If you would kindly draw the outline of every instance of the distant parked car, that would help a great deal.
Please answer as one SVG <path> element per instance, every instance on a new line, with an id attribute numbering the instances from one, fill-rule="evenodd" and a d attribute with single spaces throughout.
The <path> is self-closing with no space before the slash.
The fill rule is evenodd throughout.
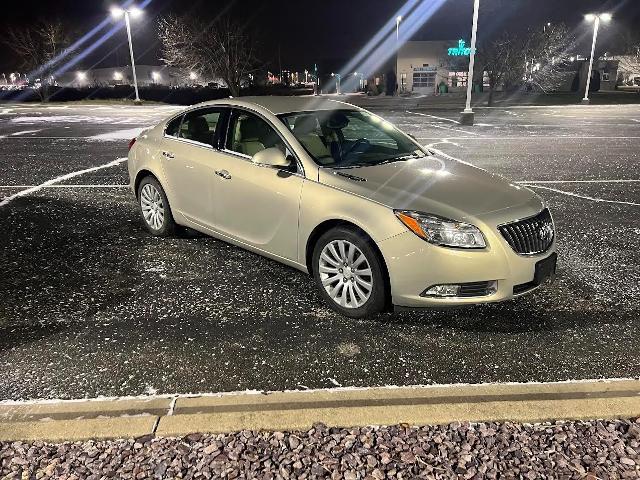
<path id="1" fill-rule="evenodd" d="M 379 116 L 342 102 L 295 97 L 245 97 L 214 101 L 192 107 L 165 120 L 131 141 L 128 164 L 131 186 L 139 203 L 142 220 L 149 233 L 159 236 L 171 235 L 178 225 L 187 226 L 312 274 L 326 303 L 345 316 L 361 317 L 382 311 L 392 305 L 404 307 L 440 307 L 502 301 L 531 292 L 554 278 L 556 263 L 554 223 L 548 208 L 534 192 L 476 167 L 435 154 Z"/>

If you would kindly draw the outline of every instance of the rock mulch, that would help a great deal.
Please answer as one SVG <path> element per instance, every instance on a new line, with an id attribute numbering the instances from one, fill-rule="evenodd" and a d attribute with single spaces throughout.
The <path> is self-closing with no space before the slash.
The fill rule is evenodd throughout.
<path id="1" fill-rule="evenodd" d="M 0 444 L 0 480 L 53 478 L 70 480 L 184 478 L 306 479 L 321 478 L 352 480 L 359 479 L 377 480 L 387 478 L 461 479 L 544 478 L 577 479 L 640 478 L 640 419 L 626 421 L 561 422 L 532 425 L 509 423 L 468 423 L 420 427 L 399 426 L 338 429 L 319 424 L 306 432 L 242 432 L 216 435 L 192 434 L 182 438 L 154 438 L 150 436 L 131 440 L 96 441 L 57 444 L 13 442 Z"/>

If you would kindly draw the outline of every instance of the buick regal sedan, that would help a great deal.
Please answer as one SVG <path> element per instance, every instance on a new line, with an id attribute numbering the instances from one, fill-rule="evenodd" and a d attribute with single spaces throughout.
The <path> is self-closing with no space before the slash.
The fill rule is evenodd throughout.
<path id="1" fill-rule="evenodd" d="M 128 165 L 131 185 L 140 206 L 142 221 L 151 235 L 171 236 L 178 225 L 188 227 L 239 246 L 311 274 L 328 305 L 345 316 L 362 317 L 395 307 L 441 307 L 501 301 L 524 295 L 553 280 L 556 266 L 554 224 L 549 210 L 534 192 L 483 170 L 429 150 L 379 116 L 343 102 L 305 97 L 246 97 L 209 102 L 191 107 L 131 140 Z"/>

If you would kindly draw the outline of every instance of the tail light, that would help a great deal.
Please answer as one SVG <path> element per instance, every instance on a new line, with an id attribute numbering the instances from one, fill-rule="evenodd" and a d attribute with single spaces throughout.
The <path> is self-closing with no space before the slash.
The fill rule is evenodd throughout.
<path id="1" fill-rule="evenodd" d="M 128 144 L 128 149 L 131 150 L 131 149 L 135 143 L 136 142 L 136 138 L 134 138 L 130 140 Z"/>

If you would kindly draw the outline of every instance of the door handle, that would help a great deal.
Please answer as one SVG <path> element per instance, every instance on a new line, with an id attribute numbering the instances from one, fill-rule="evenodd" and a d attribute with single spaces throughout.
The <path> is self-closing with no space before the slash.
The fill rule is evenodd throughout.
<path id="1" fill-rule="evenodd" d="M 227 180 L 232 178 L 230 174 L 227 170 L 222 170 L 220 171 L 215 171 L 215 174 L 221 177 L 222 178 Z"/>
<path id="2" fill-rule="evenodd" d="M 173 159 L 175 157 L 173 153 L 167 151 L 163 151 L 162 154 L 165 157 L 169 159 Z"/>

